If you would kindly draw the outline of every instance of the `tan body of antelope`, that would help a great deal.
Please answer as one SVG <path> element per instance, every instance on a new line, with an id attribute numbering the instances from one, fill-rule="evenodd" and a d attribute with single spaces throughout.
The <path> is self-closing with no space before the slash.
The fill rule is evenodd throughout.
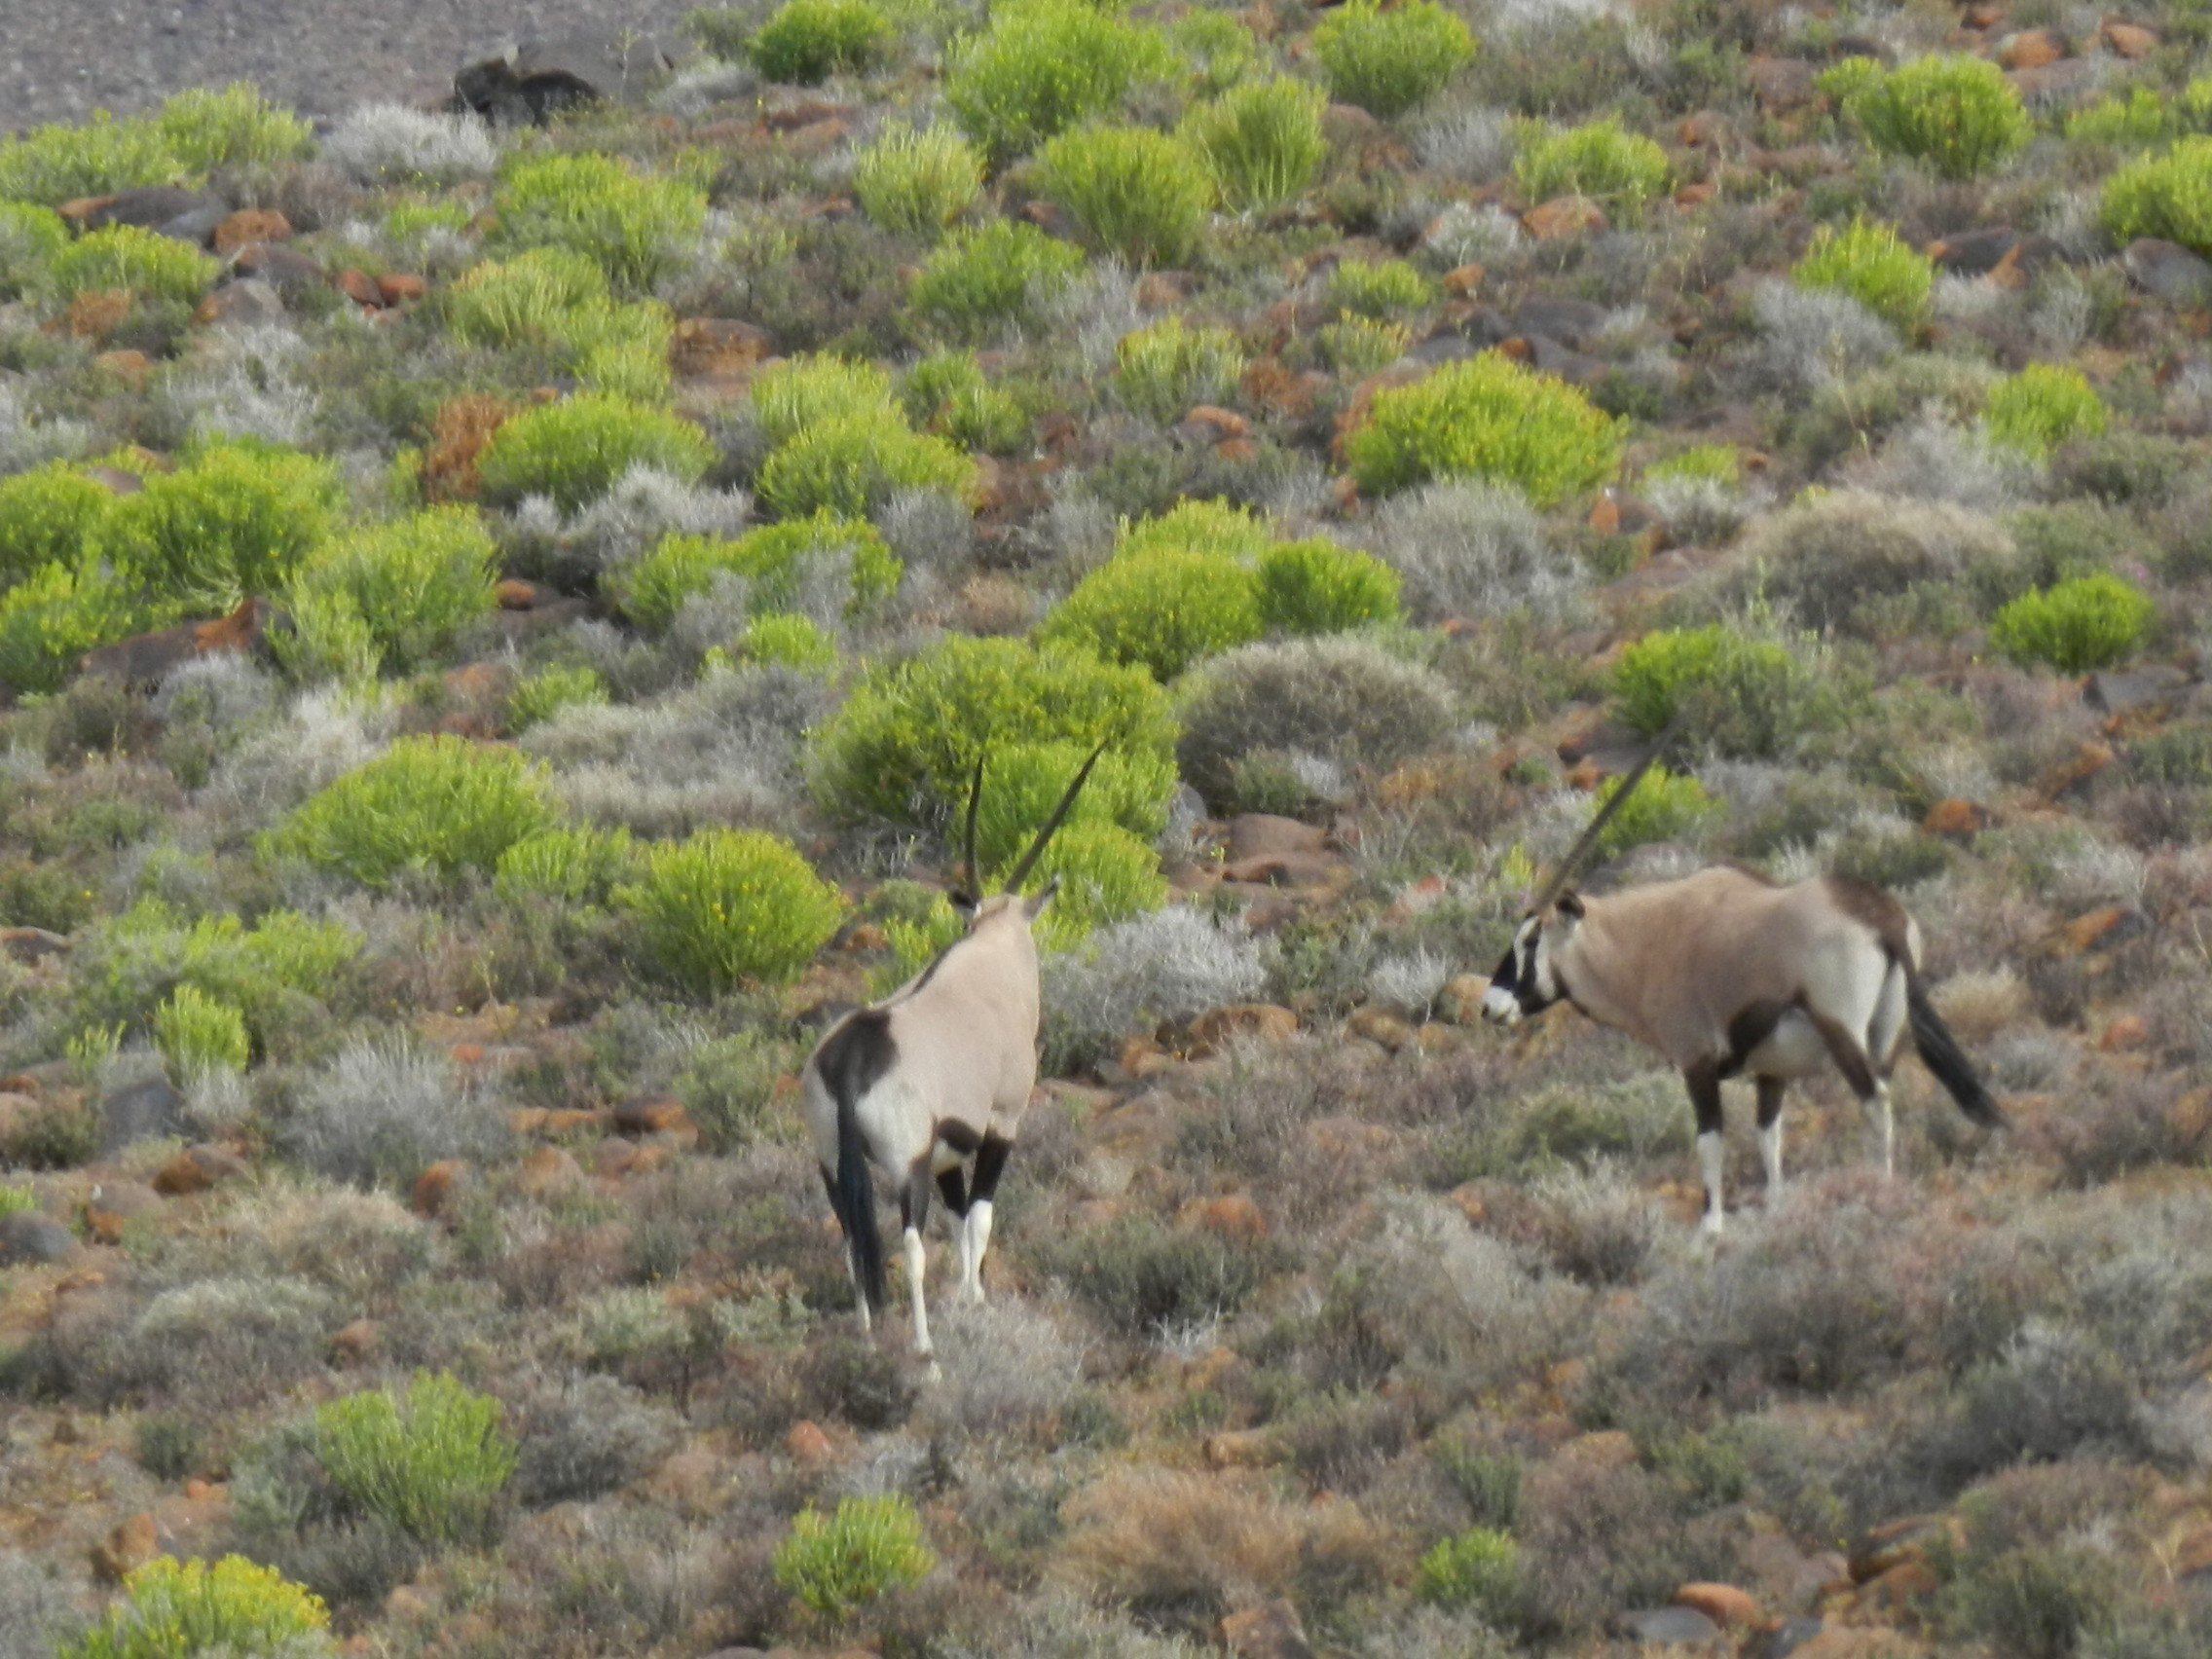
<path id="1" fill-rule="evenodd" d="M 845 1238 L 864 1332 L 888 1300 L 870 1163 L 886 1171 L 898 1185 L 915 1351 L 932 1352 L 925 1304 L 923 1233 L 934 1184 L 957 1223 L 963 1299 L 982 1301 L 981 1265 L 990 1237 L 993 1198 L 1035 1081 L 1041 1006 L 1038 955 L 1030 929 L 1057 883 L 1027 899 L 1015 892 L 1080 792 L 1099 752 L 1084 764 L 999 896 L 975 898 L 975 810 L 982 780 L 980 763 L 967 807 L 967 888 L 951 897 L 968 920 L 967 932 L 888 999 L 845 1015 L 824 1036 L 800 1074 L 804 1103 L 826 1189 Z"/>
<path id="2" fill-rule="evenodd" d="M 1919 931 L 1900 903 L 1887 892 L 1833 874 L 1784 887 L 1747 868 L 1729 866 L 1600 898 L 1562 891 L 1523 921 L 1483 1000 L 1485 1017 L 1506 1025 L 1562 1000 L 1667 1056 L 1682 1073 L 1696 1113 L 1698 1149 L 1707 1196 L 1704 1229 L 1718 1234 L 1723 1222 L 1721 1081 L 1743 1075 L 1756 1082 L 1761 1155 L 1770 1191 L 1782 1183 L 1781 1105 L 1786 1085 L 1833 1064 L 1875 1121 L 1882 1168 L 1893 1168 L 1894 1127 L 1889 1080 L 1908 1030 L 1921 1058 L 1972 1120 L 1990 1126 L 2003 1123 L 1998 1108 L 1926 996 L 1919 975 Z"/>

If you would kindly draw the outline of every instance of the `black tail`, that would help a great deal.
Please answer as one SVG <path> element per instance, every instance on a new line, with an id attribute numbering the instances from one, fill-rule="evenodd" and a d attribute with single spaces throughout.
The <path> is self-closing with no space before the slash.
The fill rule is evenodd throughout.
<path id="1" fill-rule="evenodd" d="M 1929 1000 L 1916 974 L 1908 978 L 1907 990 L 1910 1030 L 1917 1052 L 1932 1073 L 1940 1082 L 1971 1120 L 1986 1126 L 2003 1126 L 2006 1119 L 1972 1064 Z"/>
<path id="2" fill-rule="evenodd" d="M 857 1121 L 855 1100 L 847 1090 L 839 1089 L 837 1103 L 837 1165 L 832 1195 L 833 1207 L 846 1238 L 865 1309 L 872 1315 L 887 1306 L 888 1298 L 882 1244 L 878 1226 L 875 1196 L 865 1148 Z"/>

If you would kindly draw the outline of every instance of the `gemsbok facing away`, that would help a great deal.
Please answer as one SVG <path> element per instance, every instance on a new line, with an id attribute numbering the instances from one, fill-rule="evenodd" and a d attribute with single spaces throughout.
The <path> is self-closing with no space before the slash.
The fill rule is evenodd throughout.
<path id="1" fill-rule="evenodd" d="M 967 932 L 891 997 L 843 1016 L 825 1034 L 800 1074 L 804 1102 L 826 1189 L 846 1241 L 865 1332 L 888 1299 L 870 1161 L 898 1182 L 915 1349 L 932 1352 L 925 1307 L 923 1235 L 933 1181 L 958 1224 L 962 1295 L 981 1302 L 980 1269 L 991 1232 L 992 1199 L 1035 1081 L 1041 1006 L 1038 957 L 1030 928 L 1056 889 L 1056 879 L 1029 899 L 1017 891 L 1078 795 L 1104 748 L 1102 743 L 1083 764 L 998 896 L 980 897 L 974 837 L 983 766 L 978 761 L 966 811 L 964 886 L 950 897 L 968 922 Z"/>
<path id="2" fill-rule="evenodd" d="M 1907 1029 L 1924 1063 L 1975 1124 L 2002 1126 L 2002 1113 L 1928 998 L 1919 976 L 1920 930 L 1897 899 L 1880 889 L 1833 873 L 1784 887 L 1748 868 L 1728 865 L 1602 897 L 1583 897 L 1567 886 L 1580 862 L 1659 752 L 1655 749 L 1622 783 L 1529 909 L 1483 998 L 1484 1017 L 1508 1026 L 1562 1000 L 1667 1056 L 1681 1071 L 1696 1113 L 1698 1153 L 1706 1191 L 1705 1231 L 1718 1235 L 1723 1227 L 1721 1082 L 1742 1075 L 1755 1080 L 1760 1149 L 1770 1195 L 1782 1185 L 1781 1107 L 1786 1085 L 1833 1063 L 1875 1123 L 1884 1174 L 1893 1173 L 1894 1126 L 1889 1082 Z"/>

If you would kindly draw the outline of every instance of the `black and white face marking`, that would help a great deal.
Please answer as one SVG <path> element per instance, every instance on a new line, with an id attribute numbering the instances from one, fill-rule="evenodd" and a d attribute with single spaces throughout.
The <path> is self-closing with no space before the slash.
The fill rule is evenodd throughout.
<path id="1" fill-rule="evenodd" d="M 1534 1014 L 1558 1000 L 1559 994 L 1545 960 L 1540 917 L 1528 917 L 1516 932 L 1512 944 L 1500 962 L 1484 996 L 1480 1011 L 1487 1021 L 1510 1026 L 1526 1014 Z"/>

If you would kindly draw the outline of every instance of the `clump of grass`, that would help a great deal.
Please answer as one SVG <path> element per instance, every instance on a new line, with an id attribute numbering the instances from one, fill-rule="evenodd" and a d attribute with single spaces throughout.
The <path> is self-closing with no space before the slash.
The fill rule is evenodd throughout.
<path id="1" fill-rule="evenodd" d="M 328 1612 L 320 1599 L 274 1570 L 234 1554 L 212 1564 L 160 1556 L 131 1571 L 124 1580 L 123 1593 L 93 1627 L 57 1648 L 57 1659 L 185 1659 L 215 1652 L 270 1657 L 323 1650 Z"/>
<path id="2" fill-rule="evenodd" d="M 1142 127 L 1089 127 L 1064 133 L 1047 143 L 1039 156 L 1047 190 L 1068 209 L 1092 240 L 1137 268 L 1182 264 L 1195 250 L 1212 202 L 1211 184 L 1198 157 L 1175 138 Z"/>
<path id="3" fill-rule="evenodd" d="M 333 1484 L 363 1510 L 429 1544 L 479 1544 L 492 1536 L 498 1496 L 517 1466 L 516 1441 L 503 1427 L 500 1402 L 467 1388 L 448 1373 L 418 1373 L 402 1391 L 371 1390 L 328 1401 L 315 1412 L 317 1454 Z"/>
<path id="4" fill-rule="evenodd" d="M 621 573 L 614 584 L 625 611 L 643 626 L 665 629 L 687 601 L 710 590 L 720 575 L 742 578 L 748 585 L 748 602 L 756 610 L 786 610 L 798 599 L 800 583 L 812 562 L 829 557 L 849 561 L 851 587 L 850 609 L 858 614 L 880 606 L 897 588 L 903 567 L 870 524 L 825 512 L 749 531 L 732 539 L 671 533 L 646 557 Z"/>
<path id="5" fill-rule="evenodd" d="M 1418 1564 L 1415 1590 L 1420 1599 L 1451 1609 L 1473 1609 L 1494 1626 L 1511 1628 L 1521 1611 L 1523 1596 L 1522 1571 L 1519 1550 L 1510 1534 L 1489 1527 L 1477 1527 L 1439 1541 Z"/>
<path id="6" fill-rule="evenodd" d="M 2109 234 L 2120 242 L 2147 237 L 2170 240 L 2202 254 L 2212 252 L 2212 135 L 2182 138 L 2167 151 L 2128 163 L 2107 176 L 2101 197 L 2100 217 Z"/>
<path id="7" fill-rule="evenodd" d="M 1323 298 L 1340 313 L 1379 320 L 1402 319 L 1426 308 L 1436 297 L 1436 285 L 1424 273 L 1403 260 L 1363 261 L 1342 260 L 1331 273 Z"/>
<path id="8" fill-rule="evenodd" d="M 136 226 L 118 224 L 91 232 L 55 254 L 48 265 L 49 282 L 56 294 L 66 300 L 88 293 L 121 290 L 151 300 L 189 305 L 203 295 L 219 269 L 217 262 L 191 243 Z"/>
<path id="9" fill-rule="evenodd" d="M 1523 194 L 1533 203 L 1570 194 L 1589 198 L 1624 218 L 1637 219 L 1650 202 L 1665 195 L 1672 184 L 1672 168 L 1662 148 L 1647 136 L 1623 130 L 1616 118 L 1609 118 L 1566 129 L 1531 125 L 1524 132 L 1514 171 Z"/>
<path id="10" fill-rule="evenodd" d="M 1574 387 L 1493 351 L 1440 368 L 1422 381 L 1378 393 L 1367 420 L 1352 432 L 1345 448 L 1351 471 L 1362 492 L 1381 496 L 1438 479 L 1471 477 L 1510 484 L 1540 505 L 1552 505 L 1611 476 L 1617 465 L 1622 437 L 1619 425 Z"/>
<path id="11" fill-rule="evenodd" d="M 643 850 L 639 879 L 615 888 L 612 903 L 638 926 L 645 955 L 656 970 L 694 992 L 715 997 L 749 981 L 785 981 L 796 976 L 838 925 L 845 903 L 837 890 L 820 878 L 788 841 L 762 831 L 708 830 L 681 842 L 655 844 Z"/>
<path id="12" fill-rule="evenodd" d="M 917 490 L 939 490 L 964 499 L 975 495 L 977 471 L 972 459 L 942 439 L 910 429 L 898 410 L 833 418 L 813 424 L 770 454 L 755 482 L 758 497 L 779 518 L 799 518 L 825 513 L 856 519 L 879 508 L 900 493 Z"/>
<path id="13" fill-rule="evenodd" d="M 990 28 L 954 58 L 945 82 L 945 97 L 962 127 L 995 165 L 1002 165 L 1079 124 L 1115 108 L 1139 82 L 1167 75 L 1174 55 L 1158 32 L 1075 0 L 1040 0 L 1035 4 L 997 13 Z"/>
<path id="14" fill-rule="evenodd" d="M 545 720 L 564 708 L 576 705 L 605 704 L 610 700 L 608 686 L 598 671 L 585 664 L 549 666 L 523 677 L 508 695 L 507 714 L 509 729 L 518 732 Z"/>
<path id="15" fill-rule="evenodd" d="M 774 1553 L 775 1579 L 813 1611 L 826 1619 L 840 1620 L 890 1591 L 918 1583 L 937 1563 L 924 1541 L 920 1519 L 909 1499 L 897 1493 L 841 1499 L 833 1517 L 826 1517 L 812 1507 L 802 1510 Z"/>
<path id="16" fill-rule="evenodd" d="M 1124 336 L 1117 346 L 1116 394 L 1133 410 L 1161 423 L 1174 421 L 1197 404 L 1219 404 L 1231 394 L 1245 367 L 1245 357 L 1234 334 L 1226 328 L 1189 328 L 1179 314 L 1170 314 Z"/>
<path id="17" fill-rule="evenodd" d="M 1224 205 L 1236 213 L 1262 213 L 1295 201 L 1310 186 L 1328 151 L 1320 121 L 1327 94 L 1309 83 L 1280 77 L 1270 80 L 1250 80 L 1235 86 L 1214 100 L 1192 107 L 1177 129 L 1180 137 L 1202 162 Z"/>
<path id="18" fill-rule="evenodd" d="M 312 797 L 263 839 L 264 851 L 327 866 L 369 886 L 385 886 L 405 869 L 418 868 L 448 882 L 466 869 L 489 873 L 507 847 L 549 825 L 553 813 L 542 772 L 511 751 L 482 748 L 451 734 L 401 738 L 387 754 L 348 773 Z"/>
<path id="19" fill-rule="evenodd" d="M 1386 120 L 1405 113 L 1437 93 L 1475 55 L 1474 39 L 1463 20 L 1432 0 L 1417 0 L 1386 10 L 1376 0 L 1352 0 L 1329 13 L 1311 34 L 1311 49 L 1323 65 L 1333 95 Z"/>
<path id="20" fill-rule="evenodd" d="M 435 660 L 468 626 L 494 610 L 498 551 L 473 508 L 441 505 L 383 525 L 361 528 L 322 545 L 303 563 L 288 588 L 286 606 L 295 623 L 288 653 L 296 664 L 332 671 L 411 672 Z"/>
<path id="21" fill-rule="evenodd" d="M 328 461 L 271 444 L 235 439 L 192 445 L 175 471 L 148 474 L 139 492 L 118 499 L 104 520 L 100 550 L 141 589 L 176 599 L 203 613 L 230 610 L 246 597 L 280 594 L 311 549 L 327 537 L 341 498 L 337 468 Z"/>
<path id="22" fill-rule="evenodd" d="M 854 175 L 855 196 L 871 220 L 887 230 L 936 239 L 971 206 L 982 189 L 983 160 L 959 132 L 942 125 L 919 129 L 896 125 L 887 128 L 857 161 Z"/>
<path id="23" fill-rule="evenodd" d="M 889 19 L 871 0 L 788 0 L 749 42 L 748 53 L 753 64 L 771 80 L 808 86 L 819 85 L 835 71 L 858 72 L 881 60 L 895 32 Z"/>
<path id="24" fill-rule="evenodd" d="M 702 191 L 683 180 L 640 173 L 616 157 L 590 153 L 535 154 L 521 155 L 509 165 L 494 201 L 499 241 L 518 249 L 549 245 L 570 249 L 597 261 L 618 290 L 641 294 L 673 270 L 704 224 L 707 203 Z"/>
<path id="25" fill-rule="evenodd" d="M 1857 219 L 1841 233 L 1826 224 L 1818 229 L 1805 255 L 1792 269 L 1792 279 L 1800 289 L 1832 289 L 1845 294 L 1907 336 L 1914 332 L 1925 317 L 1935 274 L 1932 260 L 1904 243 L 1891 227 Z"/>
<path id="26" fill-rule="evenodd" d="M 1044 304 L 1066 287 L 1085 267 L 1081 250 L 1022 221 L 997 220 L 976 231 L 956 234 L 934 253 L 910 285 L 907 300 L 916 313 L 960 340 L 982 340 L 1009 326 L 1035 322 Z"/>
<path id="27" fill-rule="evenodd" d="M 2046 665 L 2065 674 L 2079 674 L 2115 664 L 2133 652 L 2157 613 L 2156 602 L 2122 578 L 2107 571 L 2073 578 L 2019 596 L 1997 612 L 1990 625 L 1990 642 L 2018 663 Z"/>
<path id="28" fill-rule="evenodd" d="M 1140 664 L 1162 682 L 1174 679 L 1195 661 L 1259 638 L 1264 629 L 1250 574 L 1234 560 L 1216 553 L 1163 549 L 1119 556 L 1091 572 L 1056 607 L 1039 634 L 1043 642 L 1076 645 L 1110 662 Z"/>
<path id="29" fill-rule="evenodd" d="M 237 1008 L 213 998 L 190 983 L 179 984 L 154 1014 L 155 1043 L 176 1078 L 194 1080 L 215 1073 L 243 1071 L 251 1057 L 251 1045 L 243 1014 Z"/>
<path id="30" fill-rule="evenodd" d="M 312 126 L 298 115 L 270 103 L 251 83 L 240 81 L 219 90 L 194 87 L 167 98 L 152 121 L 165 145 L 189 173 L 202 174 L 220 166 L 271 166 L 307 158 L 314 149 Z"/>
<path id="31" fill-rule="evenodd" d="M 545 903 L 579 905 L 604 902 L 617 884 L 637 873 L 636 849 L 628 830 L 604 830 L 588 827 L 556 827 L 520 839 L 500 854 L 496 867 L 495 888 L 500 897 L 515 904 Z"/>
<path id="32" fill-rule="evenodd" d="M 698 427 L 677 416 L 619 395 L 587 391 L 524 411 L 498 425 L 478 456 L 479 486 L 486 500 L 504 505 L 534 493 L 548 496 L 563 511 L 572 512 L 606 493 L 633 466 L 648 466 L 691 484 L 703 475 L 717 454 L 712 443 Z"/>
<path id="33" fill-rule="evenodd" d="M 1995 61 L 1963 55 L 1936 55 L 1907 61 L 1894 70 L 1855 66 L 1845 79 L 1844 110 L 1877 147 L 1887 153 L 1924 162 L 1945 178 L 1969 179 L 1992 168 L 2025 145 L 2033 130 L 2019 94 Z"/>
<path id="34" fill-rule="evenodd" d="M 1984 414 L 1984 425 L 1992 440 L 2022 455 L 2041 461 L 2065 440 L 2081 435 L 2100 436 L 2109 424 L 2105 404 L 2079 370 L 2037 362 L 1992 387 Z"/>

